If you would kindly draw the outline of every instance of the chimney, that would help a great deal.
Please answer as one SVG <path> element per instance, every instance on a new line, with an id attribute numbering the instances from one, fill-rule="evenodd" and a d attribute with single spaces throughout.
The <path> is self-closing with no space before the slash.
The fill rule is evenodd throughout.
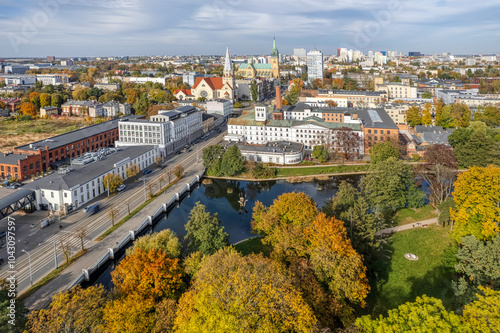
<path id="1" fill-rule="evenodd" d="M 281 88 L 279 84 L 276 88 L 276 109 L 282 110 L 281 92 Z"/>

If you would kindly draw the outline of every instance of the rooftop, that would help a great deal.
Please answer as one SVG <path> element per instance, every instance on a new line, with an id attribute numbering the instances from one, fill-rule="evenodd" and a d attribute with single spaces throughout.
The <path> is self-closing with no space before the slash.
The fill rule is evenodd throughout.
<path id="1" fill-rule="evenodd" d="M 359 109 L 358 116 L 361 120 L 364 127 L 376 128 L 393 129 L 398 129 L 398 127 L 387 113 L 383 108 L 378 108 L 376 109 Z"/>
<path id="2" fill-rule="evenodd" d="M 302 143 L 298 143 L 286 141 L 272 141 L 264 145 L 253 144 L 241 143 L 236 143 L 240 151 L 256 152 L 279 153 L 296 153 L 302 151 L 304 147 Z"/>
<path id="3" fill-rule="evenodd" d="M 0 156 L 0 164 L 13 165 L 17 166 L 18 165 L 18 161 L 25 159 L 25 158 L 30 155 L 22 154 L 11 154 L 1 153 Z"/>
<path id="4" fill-rule="evenodd" d="M 118 128 L 118 123 L 120 120 L 129 119 L 131 120 L 143 118 L 144 116 L 129 115 L 124 117 L 101 123 L 63 134 L 29 144 L 17 147 L 14 149 L 29 151 L 36 151 L 39 149 L 44 149 L 46 146 L 50 150 L 65 146 L 65 145 L 105 132 Z"/>
<path id="5" fill-rule="evenodd" d="M 114 164 L 120 162 L 128 157 L 131 160 L 144 153 L 153 149 L 155 146 L 146 146 L 133 146 L 120 148 L 115 152 L 107 156 L 103 159 L 82 166 L 74 165 L 71 166 L 72 171 L 66 174 L 60 174 L 55 172 L 26 185 L 25 187 L 29 189 L 64 190 L 69 190 L 78 185 L 86 183 L 114 169 Z"/>

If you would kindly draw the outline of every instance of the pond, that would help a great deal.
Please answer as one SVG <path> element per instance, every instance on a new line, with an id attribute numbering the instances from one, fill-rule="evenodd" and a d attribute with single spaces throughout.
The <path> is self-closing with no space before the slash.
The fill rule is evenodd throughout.
<path id="1" fill-rule="evenodd" d="M 234 244 L 255 236 L 251 231 L 252 210 L 257 200 L 269 207 L 280 194 L 292 192 L 303 192 L 310 196 L 317 204 L 319 210 L 327 200 L 331 199 L 336 192 L 341 181 L 351 182 L 356 188 L 361 179 L 361 175 L 332 177 L 328 180 L 317 180 L 313 182 L 301 183 L 289 183 L 284 180 L 255 182 L 218 180 L 213 180 L 208 184 L 202 184 L 187 197 L 155 226 L 154 233 L 168 228 L 173 231 L 182 239 L 186 232 L 184 227 L 188 220 L 190 212 L 197 202 L 205 205 L 210 213 L 217 213 L 222 225 L 230 237 L 230 243 Z M 95 284 L 101 284 L 110 289 L 112 285 L 110 273 L 115 268 L 111 264 L 95 282 Z M 242 195 L 246 201 L 243 207 L 239 201 Z"/>

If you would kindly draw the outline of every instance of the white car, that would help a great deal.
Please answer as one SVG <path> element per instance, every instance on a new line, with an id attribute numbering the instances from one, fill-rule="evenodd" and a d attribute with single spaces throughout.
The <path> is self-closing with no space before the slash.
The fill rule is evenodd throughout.
<path id="1" fill-rule="evenodd" d="M 123 184 L 121 185 L 117 188 L 117 191 L 119 192 L 123 191 L 126 187 L 127 186 Z"/>
<path id="2" fill-rule="evenodd" d="M 85 206 L 87 207 L 83 208 L 83 212 L 87 212 L 87 210 L 90 209 L 88 208 L 92 206 Z"/>

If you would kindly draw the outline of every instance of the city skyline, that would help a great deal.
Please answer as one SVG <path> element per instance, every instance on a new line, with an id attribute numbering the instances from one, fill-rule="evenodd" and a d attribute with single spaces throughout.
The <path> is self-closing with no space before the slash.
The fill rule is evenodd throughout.
<path id="1" fill-rule="evenodd" d="M 389 2 L 366 0 L 351 3 L 344 1 L 325 2 L 308 0 L 296 4 L 280 0 L 269 2 L 258 0 L 248 5 L 239 0 L 218 0 L 201 5 L 192 0 L 174 4 L 153 0 L 145 4 L 138 0 L 84 1 L 80 0 L 70 3 L 66 0 L 47 0 L 32 4 L 25 1 L 0 0 L 0 41 L 4 45 L 0 51 L 0 57 L 43 57 L 51 54 L 60 57 L 87 56 L 188 55 L 223 54 L 227 45 L 234 54 L 269 54 L 272 44 L 272 37 L 276 36 L 278 48 L 282 54 L 293 54 L 293 48 L 302 47 L 309 49 L 318 48 L 325 54 L 335 54 L 338 47 L 345 47 L 364 51 L 394 50 L 405 54 L 409 51 L 420 51 L 426 54 L 449 52 L 457 54 L 486 54 L 499 52 L 490 41 L 499 37 L 500 23 L 496 22 L 494 14 L 500 9 L 500 4 L 488 0 L 480 4 L 463 1 L 434 1 L 426 0 L 416 3 L 403 0 Z M 463 24 L 473 21 L 474 25 Z"/>

